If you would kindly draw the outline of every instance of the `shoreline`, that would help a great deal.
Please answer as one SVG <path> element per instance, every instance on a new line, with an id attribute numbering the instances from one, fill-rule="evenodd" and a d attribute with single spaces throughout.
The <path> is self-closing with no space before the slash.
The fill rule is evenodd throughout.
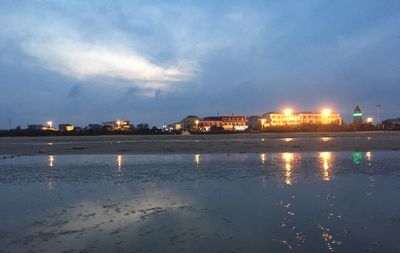
<path id="1" fill-rule="evenodd" d="M 270 133 L 207 135 L 192 135 L 188 136 L 174 135 L 118 135 L 96 136 L 61 136 L 51 137 L 47 136 L 39 137 L 0 137 L 0 156 L 49 155 L 92 155 L 97 154 L 102 155 L 127 154 L 193 154 L 216 153 L 254 153 L 277 152 L 336 151 L 367 151 L 400 150 L 400 132 L 326 132 L 308 133 Z"/>

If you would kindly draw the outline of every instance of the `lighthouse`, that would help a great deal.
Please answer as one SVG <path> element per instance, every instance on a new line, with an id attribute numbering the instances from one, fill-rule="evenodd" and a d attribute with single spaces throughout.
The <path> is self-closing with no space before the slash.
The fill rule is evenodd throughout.
<path id="1" fill-rule="evenodd" d="M 359 124 L 363 122 L 362 115 L 363 115 L 360 107 L 357 105 L 353 112 L 353 123 L 358 124 Z"/>

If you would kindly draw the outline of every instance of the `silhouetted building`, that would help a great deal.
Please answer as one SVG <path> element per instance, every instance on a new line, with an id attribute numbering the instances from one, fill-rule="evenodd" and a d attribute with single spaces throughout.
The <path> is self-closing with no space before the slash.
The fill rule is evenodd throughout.
<path id="1" fill-rule="evenodd" d="M 37 130 L 35 131 L 40 130 L 44 130 L 42 129 L 46 127 L 45 126 L 37 124 L 31 124 L 33 125 L 29 125 L 26 127 L 30 130 Z"/>
<path id="2" fill-rule="evenodd" d="M 400 130 L 400 118 L 396 118 L 398 119 L 388 119 L 381 122 L 381 125 L 384 130 Z"/>
<path id="3" fill-rule="evenodd" d="M 252 130 L 256 130 L 260 129 L 260 120 L 259 122 L 260 117 L 258 116 L 249 116 L 247 122 L 248 128 Z"/>
<path id="4" fill-rule="evenodd" d="M 98 131 L 102 129 L 102 125 L 98 124 L 88 124 L 88 125 L 87 129 L 91 131 Z"/>

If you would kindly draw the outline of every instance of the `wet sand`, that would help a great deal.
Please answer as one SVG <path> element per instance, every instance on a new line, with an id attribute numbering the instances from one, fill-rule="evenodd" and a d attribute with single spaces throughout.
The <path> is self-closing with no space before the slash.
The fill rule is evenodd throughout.
<path id="1" fill-rule="evenodd" d="M 317 151 L 362 151 L 385 150 L 400 150 L 400 132 L 393 132 L 389 133 L 379 132 L 339 133 L 290 133 L 240 134 L 218 135 L 200 135 L 182 136 L 178 135 L 160 136 L 86 136 L 72 137 L 68 136 L 60 137 L 6 137 L 0 138 L 0 155 L 4 156 L 13 155 L 38 155 L 83 154 L 143 154 L 190 153 L 239 153 Z"/>

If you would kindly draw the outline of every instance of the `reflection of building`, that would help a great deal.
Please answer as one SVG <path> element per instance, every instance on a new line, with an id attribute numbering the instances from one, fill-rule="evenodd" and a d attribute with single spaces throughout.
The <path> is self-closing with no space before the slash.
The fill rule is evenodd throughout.
<path id="1" fill-rule="evenodd" d="M 353 123 L 359 124 L 363 122 L 362 116 L 363 116 L 362 112 L 359 106 L 356 106 L 356 107 L 353 112 Z"/>
<path id="2" fill-rule="evenodd" d="M 262 128 L 266 127 L 281 126 L 310 124 L 331 124 L 342 125 L 342 120 L 340 114 L 327 111 L 319 112 L 300 112 L 296 113 L 288 112 L 283 113 L 279 112 L 271 112 L 264 114 L 260 117 L 259 122 Z"/>
<path id="3" fill-rule="evenodd" d="M 114 120 L 116 121 L 111 121 L 103 122 L 103 126 L 112 130 L 124 131 L 128 131 L 133 129 L 133 125 L 129 124 L 129 121 L 123 120 Z"/>
<path id="4" fill-rule="evenodd" d="M 214 127 L 218 127 L 228 131 L 243 131 L 247 129 L 248 128 L 247 124 L 247 120 L 246 116 L 234 115 L 230 115 L 232 116 L 223 116 L 211 117 L 207 117 L 199 121 L 199 130 L 204 131 L 209 131 Z"/>

